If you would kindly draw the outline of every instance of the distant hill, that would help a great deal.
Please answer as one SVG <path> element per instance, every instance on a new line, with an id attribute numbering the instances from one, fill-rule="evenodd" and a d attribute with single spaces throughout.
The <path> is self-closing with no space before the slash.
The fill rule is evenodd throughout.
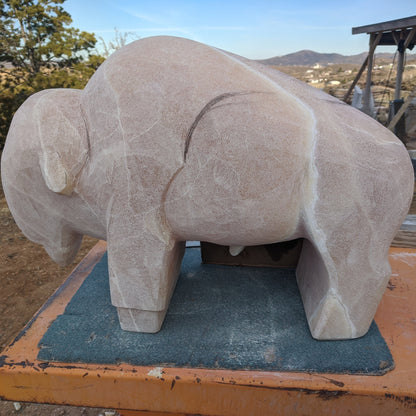
<path id="1" fill-rule="evenodd" d="M 320 53 L 309 50 L 303 50 L 297 52 L 278 57 L 279 56 L 259 61 L 260 62 L 267 65 L 300 66 L 312 66 L 316 64 L 324 65 L 333 64 L 362 64 L 367 55 L 367 51 L 359 54 L 347 56 L 335 53 Z M 395 55 L 391 53 L 377 53 L 375 58 L 392 60 Z M 411 55 L 411 58 L 415 57 Z"/>

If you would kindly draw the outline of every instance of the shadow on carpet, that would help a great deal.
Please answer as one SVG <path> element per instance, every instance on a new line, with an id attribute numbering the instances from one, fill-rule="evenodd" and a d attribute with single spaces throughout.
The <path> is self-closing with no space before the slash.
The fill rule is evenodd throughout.
<path id="1" fill-rule="evenodd" d="M 39 343 L 40 349 L 38 358 L 45 361 L 108 364 L 128 363 L 140 366 L 165 366 L 221 369 L 334 373 L 381 375 L 394 368 L 394 363 L 388 348 L 374 321 L 367 335 L 359 339 L 343 341 L 318 341 L 311 338 L 296 281 L 294 269 L 281 269 L 208 265 L 201 264 L 200 249 L 187 247 L 182 266 L 181 273 L 164 323 L 160 332 L 156 334 L 133 333 L 121 330 L 115 308 L 111 305 L 108 279 L 107 258 L 106 254 L 86 279 L 67 307 L 63 315 L 57 317 Z"/>

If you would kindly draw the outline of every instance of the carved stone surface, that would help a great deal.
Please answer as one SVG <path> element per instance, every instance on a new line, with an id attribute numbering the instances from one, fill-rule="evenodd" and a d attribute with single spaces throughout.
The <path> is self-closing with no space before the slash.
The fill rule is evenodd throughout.
<path id="1" fill-rule="evenodd" d="M 231 246 L 234 254 L 247 245 L 267 244 L 305 237 L 297 272 L 298 283 L 312 335 L 319 339 L 357 338 L 367 332 L 390 275 L 388 256 L 389 245 L 407 213 L 412 196 L 414 181 L 410 159 L 403 145 L 392 133 L 364 114 L 328 95 L 273 69 L 221 50 L 180 38 L 154 37 L 132 43 L 113 54 L 96 72 L 84 90 L 47 90 L 30 97 L 15 114 L 2 157 L 2 179 L 7 200 L 18 225 L 28 238 L 43 245 L 54 260 L 64 264 L 72 261 L 84 233 L 107 241 L 112 302 L 118 309 L 121 325 L 125 330 L 154 332 L 159 330 L 176 282 L 186 240 L 199 240 Z"/>

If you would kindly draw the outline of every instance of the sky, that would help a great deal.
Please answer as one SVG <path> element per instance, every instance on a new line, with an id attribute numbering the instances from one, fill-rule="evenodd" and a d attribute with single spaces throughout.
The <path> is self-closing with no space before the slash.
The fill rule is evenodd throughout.
<path id="1" fill-rule="evenodd" d="M 416 0 L 403 0 L 395 2 L 388 0 L 312 0 L 258 0 L 254 1 L 218 0 L 207 1 L 189 0 L 135 0 L 67 0 L 62 7 L 71 14 L 74 27 L 93 33 L 107 43 L 115 38 L 115 28 L 121 33 L 129 32 L 129 39 L 160 35 L 179 36 L 197 41 L 253 59 L 264 59 L 287 54 L 306 49 L 324 53 L 357 54 L 368 50 L 369 36 L 365 34 L 351 35 L 351 28 L 416 15 Z M 389 52 L 395 49 L 380 46 L 375 52 Z"/>

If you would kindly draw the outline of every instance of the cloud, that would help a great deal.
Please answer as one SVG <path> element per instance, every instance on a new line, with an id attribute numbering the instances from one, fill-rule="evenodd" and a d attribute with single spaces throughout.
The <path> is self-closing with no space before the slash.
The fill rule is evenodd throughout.
<path id="1" fill-rule="evenodd" d="M 125 9 L 122 10 L 126 12 L 126 13 L 133 17 L 140 18 L 138 19 L 151 23 L 156 24 L 160 24 L 165 20 L 160 16 L 158 16 L 141 13 L 136 12 Z"/>
<path id="2" fill-rule="evenodd" d="M 149 33 L 179 33 L 189 35 L 193 34 L 192 33 L 190 29 L 185 27 L 175 27 L 171 26 L 173 27 L 151 27 L 139 28 L 131 30 L 132 31 L 136 32 Z"/>
<path id="3" fill-rule="evenodd" d="M 252 28 L 241 26 L 197 26 L 193 27 L 189 26 L 154 26 L 152 27 L 128 28 L 122 28 L 117 30 L 120 32 L 126 32 L 143 33 L 143 34 L 147 33 L 151 34 L 156 33 L 173 33 L 191 36 L 192 38 L 196 38 L 196 33 L 200 31 L 232 31 L 230 32 L 239 31 L 247 31 Z M 114 33 L 114 29 L 110 30 L 97 30 L 93 33 Z"/>
<path id="4" fill-rule="evenodd" d="M 142 33 L 173 33 L 171 32 L 186 34 L 191 34 L 191 31 L 186 28 L 178 27 L 150 27 L 144 28 L 117 28 L 118 32 L 123 33 L 128 33 L 132 32 L 137 33 L 141 32 Z M 105 29 L 103 30 L 93 30 L 93 32 L 97 34 L 102 33 L 115 33 L 115 29 Z"/>
<path id="5" fill-rule="evenodd" d="M 241 26 L 203 26 L 196 28 L 200 30 L 219 31 L 247 31 L 251 29 L 252 28 Z"/>
<path id="6" fill-rule="evenodd" d="M 163 25 L 170 24 L 182 16 L 182 14 L 176 9 L 172 9 L 172 10 L 164 8 L 157 11 L 157 13 L 149 13 L 140 11 L 136 11 L 135 9 L 130 8 L 126 8 L 115 6 L 120 10 L 132 17 L 137 18 L 144 22 L 159 25 Z"/>

